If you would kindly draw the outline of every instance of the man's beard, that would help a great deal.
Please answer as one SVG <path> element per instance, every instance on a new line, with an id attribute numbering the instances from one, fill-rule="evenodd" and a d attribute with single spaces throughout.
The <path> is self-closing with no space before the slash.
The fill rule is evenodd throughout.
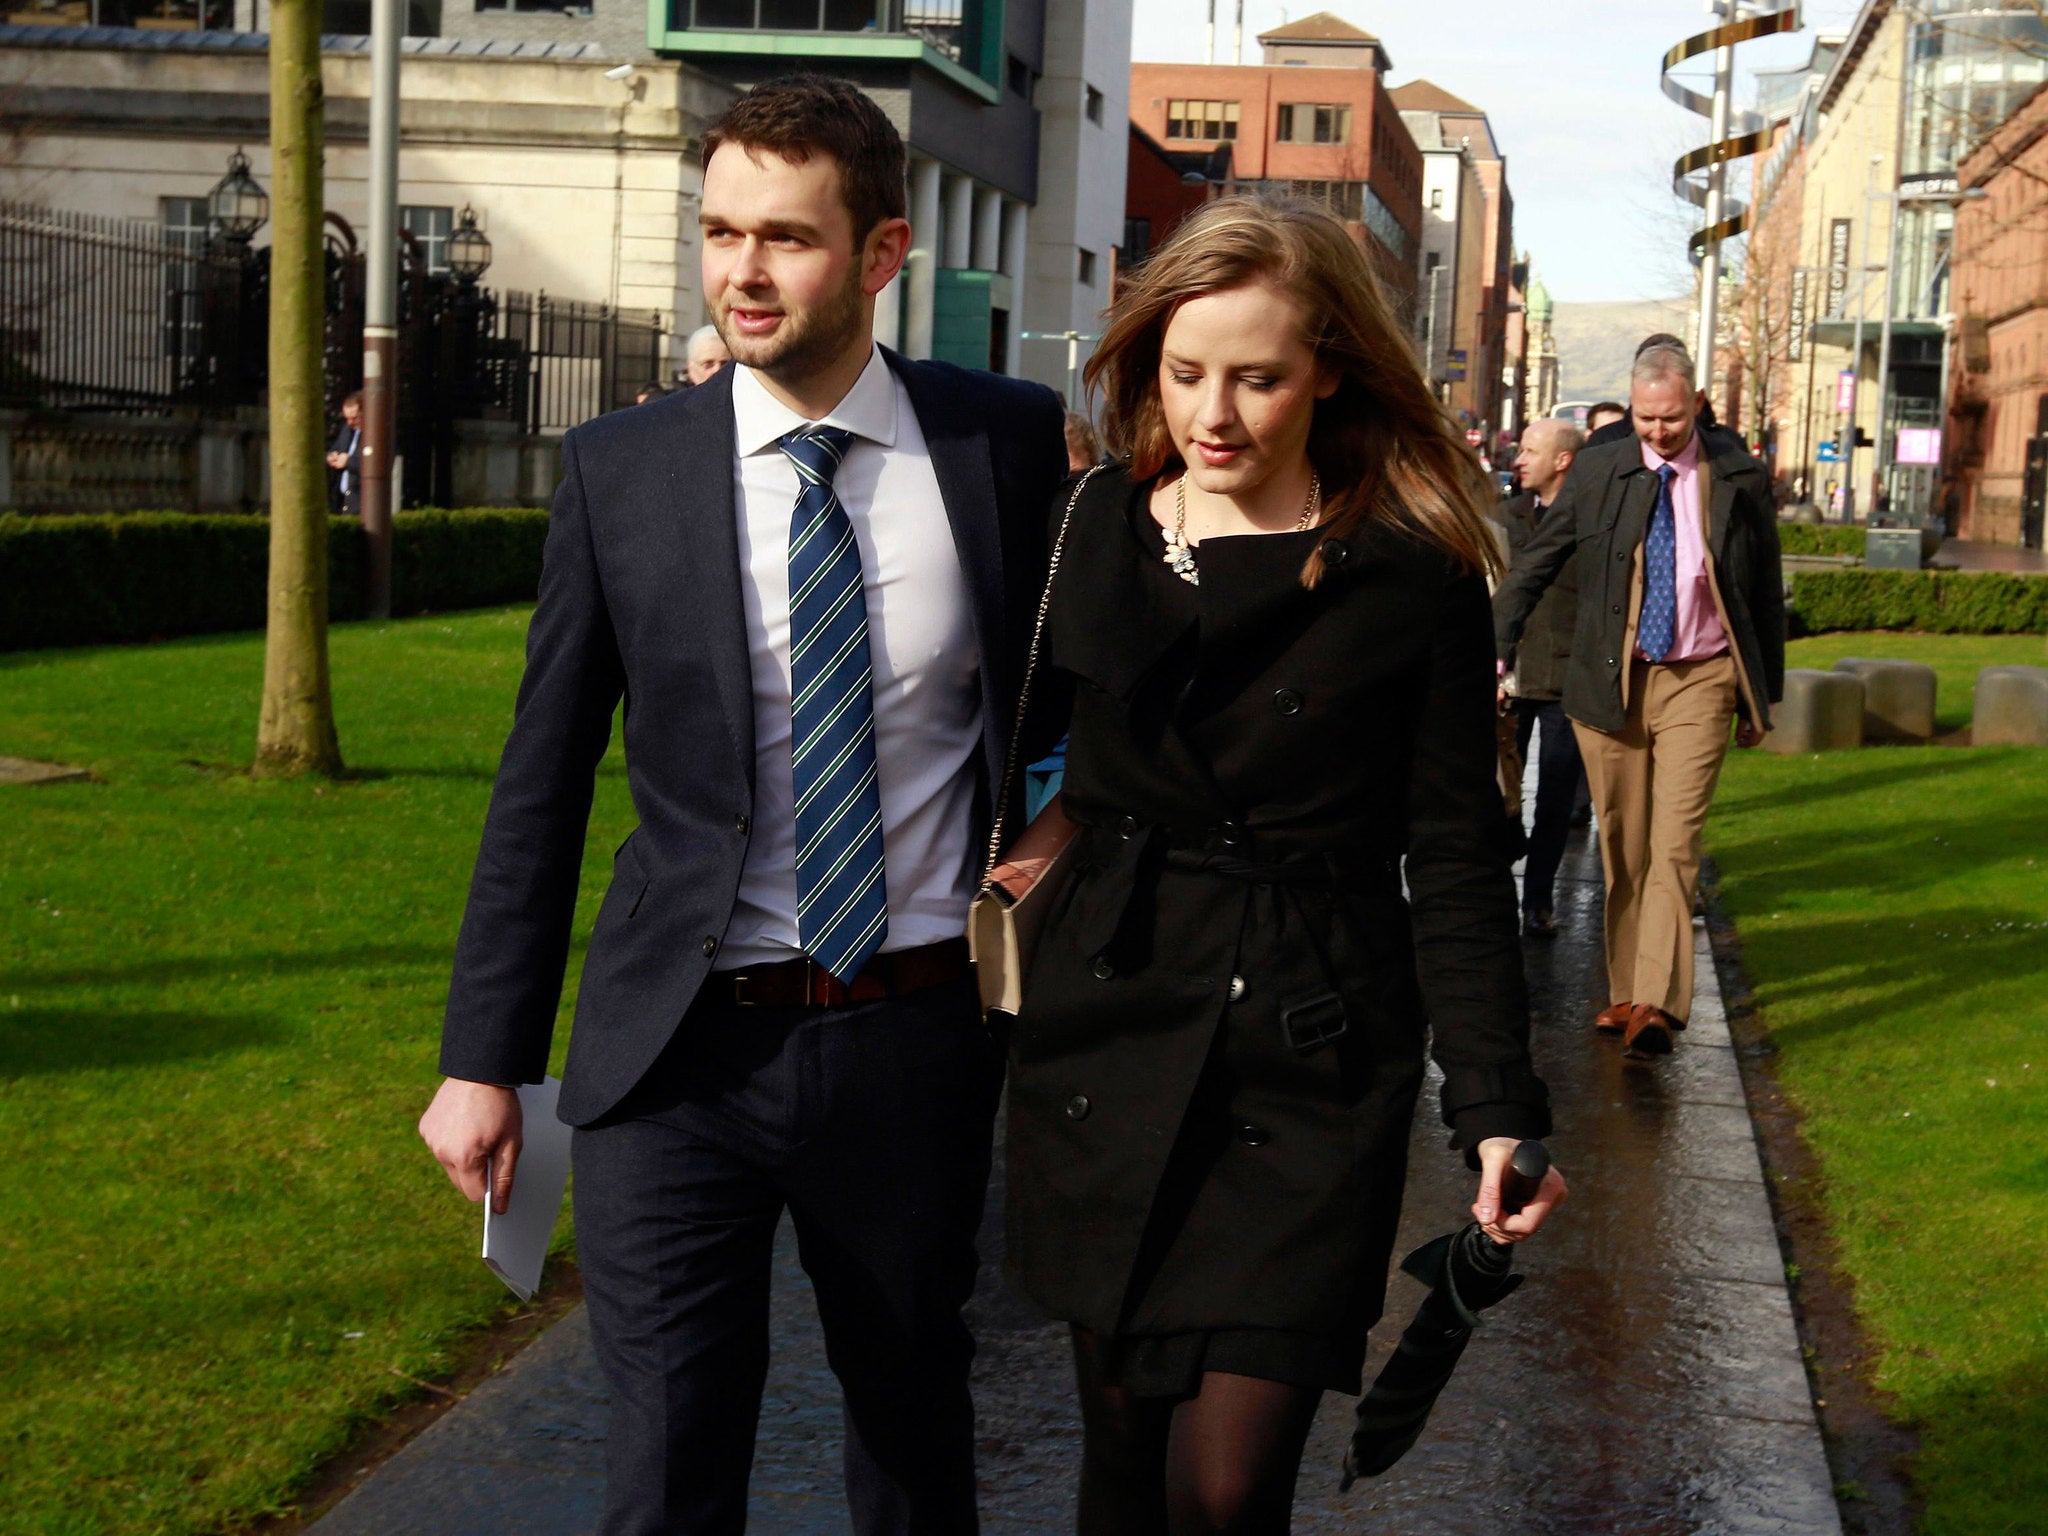
<path id="1" fill-rule="evenodd" d="M 727 328 L 723 310 L 716 317 L 717 327 L 734 361 L 763 373 L 779 382 L 800 380 L 814 374 L 843 355 L 860 336 L 863 325 L 859 268 L 854 266 L 841 289 L 801 316 L 784 310 L 785 324 L 776 335 L 763 338 L 749 337 Z"/>

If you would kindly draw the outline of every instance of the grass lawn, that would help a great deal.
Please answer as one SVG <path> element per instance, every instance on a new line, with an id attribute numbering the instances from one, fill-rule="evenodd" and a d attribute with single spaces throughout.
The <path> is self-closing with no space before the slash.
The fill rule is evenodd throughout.
<path id="1" fill-rule="evenodd" d="M 336 629 L 332 646 L 342 750 L 363 778 L 338 784 L 258 782 L 222 768 L 252 757 L 261 671 L 261 640 L 243 635 L 126 649 L 0 655 L 0 753 L 90 765 L 106 783 L 0 789 L 0 1138 L 9 1159 L 0 1202 L 0 1533 L 46 1536 L 205 1532 L 273 1507 L 361 1421 L 446 1363 L 463 1330 L 501 1315 L 512 1298 L 475 1258 L 479 1221 L 427 1157 L 412 1128 L 431 1090 L 448 964 L 485 803 L 521 666 L 525 608 Z M 587 934 L 611 849 L 633 822 L 616 757 L 602 770 L 578 920 Z"/>
<path id="2" fill-rule="evenodd" d="M 1759 1004 L 1776 1046 L 1779 1082 L 1805 1113 L 1804 1132 L 1822 1164 L 1831 1223 L 1878 1361 L 1878 1382 L 1923 1435 L 1915 1478 L 1926 1502 L 1922 1536 L 1986 1536 L 2048 1529 L 2048 1223 L 2048 749 L 1878 748 L 1789 759 L 1732 753 L 1707 831 Z M 2004 641 L 1894 636 L 1898 651 L 1941 665 L 1946 720 L 1969 695 L 1949 678 L 1995 658 Z M 1883 654 L 1868 636 L 1831 636 L 1800 642 L 1800 664 L 1824 664 L 1838 655 Z M 2040 638 L 2022 642 L 2038 662 Z"/>
<path id="3" fill-rule="evenodd" d="M 1787 666 L 1826 670 L 1843 657 L 1915 660 L 1933 666 L 1937 673 L 1937 729 L 1944 734 L 1961 729 L 1970 722 L 1975 681 L 1979 669 L 1992 665 L 2048 665 L 2048 648 L 2040 635 L 1928 635 L 1892 632 L 1839 632 L 1792 640 L 1787 651 Z"/>

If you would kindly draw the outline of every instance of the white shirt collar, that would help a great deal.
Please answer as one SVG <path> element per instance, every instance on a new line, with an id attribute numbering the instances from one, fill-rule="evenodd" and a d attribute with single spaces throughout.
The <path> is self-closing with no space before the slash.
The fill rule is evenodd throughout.
<path id="1" fill-rule="evenodd" d="M 845 397 L 818 424 L 840 427 L 885 449 L 894 447 L 897 433 L 897 400 L 895 380 L 880 350 L 876 345 L 865 368 Z M 735 363 L 732 395 L 738 456 L 748 457 L 774 449 L 783 436 L 810 423 L 772 395 L 753 370 Z"/>

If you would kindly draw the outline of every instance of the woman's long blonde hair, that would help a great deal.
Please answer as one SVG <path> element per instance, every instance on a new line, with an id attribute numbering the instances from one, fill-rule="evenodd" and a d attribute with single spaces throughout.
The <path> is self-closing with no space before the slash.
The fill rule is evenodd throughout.
<path id="1" fill-rule="evenodd" d="M 1177 306 L 1195 298 L 1264 280 L 1274 283 L 1296 303 L 1317 364 L 1340 379 L 1336 392 L 1316 402 L 1307 451 L 1326 488 L 1328 536 L 1342 538 L 1375 521 L 1398 525 L 1445 551 L 1465 570 L 1498 574 L 1500 555 L 1480 509 L 1491 497 L 1486 478 L 1451 417 L 1427 388 L 1416 353 L 1367 257 L 1340 221 L 1319 207 L 1295 200 L 1240 195 L 1211 202 L 1189 217 L 1160 249 L 1124 280 L 1086 374 L 1087 386 L 1104 391 L 1104 433 L 1113 451 L 1129 457 L 1132 477 L 1143 481 L 1181 463 L 1162 410 L 1158 381 L 1164 332 Z M 1320 541 L 1301 573 L 1304 586 L 1315 587 L 1324 570 Z"/>

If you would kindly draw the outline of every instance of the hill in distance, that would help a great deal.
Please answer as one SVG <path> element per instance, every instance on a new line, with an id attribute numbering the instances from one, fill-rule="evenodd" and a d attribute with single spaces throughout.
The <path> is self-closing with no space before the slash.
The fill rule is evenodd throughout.
<path id="1" fill-rule="evenodd" d="M 1685 335 L 1689 328 L 1691 300 L 1686 297 L 1667 300 L 1556 303 L 1552 322 L 1560 369 L 1560 401 L 1627 400 L 1629 369 L 1641 338 L 1659 331 Z"/>

